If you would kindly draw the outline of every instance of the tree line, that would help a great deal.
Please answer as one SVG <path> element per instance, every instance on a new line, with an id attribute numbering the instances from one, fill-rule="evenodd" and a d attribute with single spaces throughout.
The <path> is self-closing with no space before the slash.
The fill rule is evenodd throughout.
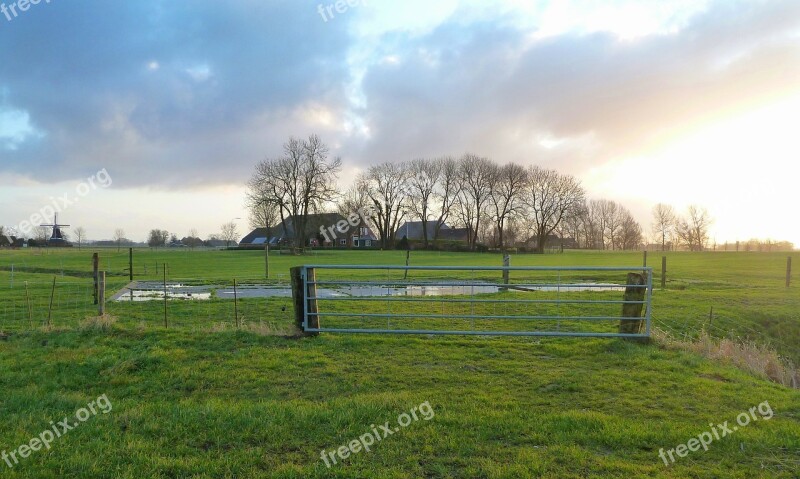
<path id="1" fill-rule="evenodd" d="M 269 227 L 292 220 L 295 246 L 302 247 L 312 233 L 307 226 L 309 214 L 335 209 L 343 215 L 369 208 L 368 226 L 377 236 L 382 248 L 391 248 L 397 243 L 398 230 L 404 221 L 422 222 L 422 243 L 425 248 L 439 239 L 444 225 L 466 229 L 468 246 L 473 250 L 480 244 L 505 250 L 520 243 L 530 244 L 536 252 L 544 252 L 549 237 L 572 238 L 578 248 L 609 250 L 629 250 L 643 248 L 648 236 L 628 208 L 613 200 L 588 198 L 585 190 L 575 177 L 535 165 L 525 167 L 514 162 L 501 165 L 484 156 L 465 154 L 459 157 L 420 158 L 398 163 L 386 162 L 370 166 L 356 177 L 349 189 L 342 193 L 337 190 L 338 175 L 341 171 L 342 161 L 329 155 L 329 149 L 316 134 L 304 139 L 290 138 L 281 156 L 259 162 L 248 183 L 246 202 L 252 227 Z M 689 206 L 686 216 L 678 215 L 670 205 L 659 204 L 653 209 L 652 236 L 664 249 L 680 247 L 695 251 L 707 249 L 709 241 L 709 228 L 713 222 L 707 210 L 699 206 Z"/>
<path id="2" fill-rule="evenodd" d="M 329 148 L 315 134 L 306 139 L 291 138 L 285 145 L 281 156 L 259 162 L 248 184 L 247 201 L 252 227 L 266 227 L 286 223 L 292 217 L 296 246 L 301 247 L 311 232 L 307 228 L 308 214 L 334 208 L 344 215 L 367 208 L 371 211 L 368 225 L 377 236 L 381 246 L 388 249 L 397 243 L 398 230 L 404 220 L 422 222 L 422 243 L 425 248 L 439 239 L 444 225 L 467 229 L 467 245 L 474 250 L 480 244 L 504 250 L 520 242 L 531 243 L 535 251 L 543 252 L 551 235 L 574 238 L 581 247 L 604 249 L 637 249 L 643 245 L 643 230 L 629 210 L 619 203 L 601 199 L 588 199 L 584 187 L 572 176 L 534 165 L 526 167 L 515 163 L 501 165 L 484 156 L 465 154 L 459 157 L 421 158 L 399 163 L 385 162 L 371 166 L 357 176 L 351 187 L 340 194 L 336 184 L 341 168 L 341 159 L 329 157 Z"/>

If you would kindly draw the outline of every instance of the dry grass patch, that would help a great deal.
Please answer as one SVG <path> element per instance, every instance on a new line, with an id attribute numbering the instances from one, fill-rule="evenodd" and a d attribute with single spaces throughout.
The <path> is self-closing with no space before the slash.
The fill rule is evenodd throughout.
<path id="1" fill-rule="evenodd" d="M 94 331 L 109 331 L 117 321 L 117 317 L 106 314 L 102 316 L 90 317 L 80 322 L 79 329 L 85 331 L 89 330 Z"/>
<path id="2" fill-rule="evenodd" d="M 743 341 L 713 338 L 703 330 L 697 339 L 679 339 L 660 329 L 654 328 L 652 334 L 654 341 L 669 348 L 690 351 L 715 360 L 727 361 L 739 368 L 788 387 L 800 390 L 800 372 L 792 362 L 782 357 L 774 350 L 768 346 L 751 341 Z"/>

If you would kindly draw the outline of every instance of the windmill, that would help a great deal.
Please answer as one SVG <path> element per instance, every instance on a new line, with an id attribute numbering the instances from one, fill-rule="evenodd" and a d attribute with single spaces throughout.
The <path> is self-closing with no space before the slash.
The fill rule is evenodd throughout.
<path id="1" fill-rule="evenodd" d="M 72 225 L 60 224 L 58 222 L 58 217 L 56 212 L 54 218 L 53 224 L 44 224 L 40 226 L 53 228 L 51 236 L 47 242 L 48 246 L 65 246 L 68 244 L 64 238 L 62 232 L 61 228 L 70 226 Z"/>

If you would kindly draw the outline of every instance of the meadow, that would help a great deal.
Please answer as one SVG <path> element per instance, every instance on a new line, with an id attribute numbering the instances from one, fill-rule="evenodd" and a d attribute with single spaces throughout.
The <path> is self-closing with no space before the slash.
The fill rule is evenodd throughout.
<path id="1" fill-rule="evenodd" d="M 86 250 L 0 251 L 0 390 L 0 452 L 14 450 L 103 394 L 114 406 L 11 467 L 0 461 L 3 477 L 213 477 L 338 478 L 675 477 L 797 477 L 800 466 L 800 393 L 732 365 L 658 343 L 640 344 L 617 339 L 322 335 L 314 338 L 283 338 L 293 322 L 288 298 L 244 299 L 238 303 L 241 325 L 237 329 L 232 301 L 214 297 L 210 301 L 170 302 L 170 328 L 164 328 L 162 303 L 108 303 L 109 321 L 86 320 L 96 311 L 91 303 L 91 252 Z M 789 359 L 800 363 L 800 284 L 784 287 L 786 255 L 758 253 L 668 253 L 668 288 L 656 287 L 653 300 L 654 326 L 680 339 L 702 335 L 764 343 Z M 165 250 L 135 250 L 133 271 L 137 280 L 162 281 L 166 263 L 169 281 L 191 284 L 265 283 L 264 252 Z M 321 251 L 302 256 L 271 254 L 269 283 L 287 283 L 289 267 L 304 264 L 405 264 L 405 252 Z M 427 401 L 436 415 L 428 421 L 413 422 L 372 447 L 327 467 L 320 453 L 334 450 Z M 726 421 L 734 425 L 737 415 L 767 401 L 775 416 L 760 419 L 667 466 L 658 455 Z M 642 253 L 570 252 L 562 254 L 512 256 L 512 265 L 640 266 Z M 412 252 L 411 265 L 501 265 L 499 254 Z M 128 251 L 100 250 L 101 269 L 108 271 L 108 297 L 128 283 Z M 661 253 L 649 253 L 656 278 L 660 278 Z M 47 311 L 55 277 L 55 306 L 47 326 Z M 25 309 L 25 282 L 34 310 Z M 368 279 L 376 273 L 365 271 L 354 275 Z"/>

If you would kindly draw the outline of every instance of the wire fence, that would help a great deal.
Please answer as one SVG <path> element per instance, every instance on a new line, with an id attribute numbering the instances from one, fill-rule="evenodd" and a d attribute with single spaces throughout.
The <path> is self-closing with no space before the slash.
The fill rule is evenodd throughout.
<path id="1" fill-rule="evenodd" d="M 134 267 L 135 282 L 129 282 L 129 255 L 124 252 L 103 254 L 99 266 L 107 275 L 107 312 L 122 322 L 155 327 L 211 328 L 252 327 L 281 329 L 291 327 L 293 319 L 289 273 L 274 270 L 268 281 L 261 275 L 220 278 L 221 265 L 214 266 L 215 277 L 205 278 L 193 271 L 174 272 L 158 258 L 136 261 Z M 659 287 L 659 272 L 656 270 L 653 325 L 679 339 L 694 339 L 705 333 L 716 338 L 752 341 L 769 346 L 796 363 L 800 363 L 800 334 L 797 327 L 800 315 L 791 312 L 791 307 L 797 300 L 790 289 L 763 285 L 746 288 L 757 293 L 738 306 L 725 305 L 727 296 L 717 297 L 714 289 L 704 291 L 698 282 L 672 274 L 666 292 Z M 31 255 L 0 261 L 0 331 L 22 331 L 45 326 L 56 328 L 80 326 L 87 319 L 98 315 L 98 307 L 95 303 L 92 273 L 84 261 L 78 263 L 66 257 L 41 258 Z M 440 301 L 436 308 L 439 316 L 471 314 L 471 306 L 459 301 Z M 479 306 L 489 315 L 524 314 L 501 303 Z M 721 288 L 720 293 L 749 284 L 748 275 L 742 273 L 737 281 L 713 286 Z M 423 282 L 447 279 L 433 272 L 410 272 L 412 278 Z M 497 272 L 473 273 L 469 281 L 497 281 Z M 563 275 L 558 281 L 604 281 L 608 278 Z M 765 274 L 771 277 L 782 271 L 783 264 L 776 261 Z M 401 302 L 394 302 L 387 311 L 402 313 Z M 695 294 L 705 294 L 702 301 L 697 300 L 682 306 L 683 301 L 692 299 Z M 164 273 L 167 277 L 166 319 L 164 312 Z M 388 279 L 353 275 L 345 280 Z M 767 310 L 773 304 L 784 309 Z M 675 294 L 674 299 L 666 298 L 665 293 Z M 236 262 L 231 262 L 231 271 L 235 271 Z M 674 302 L 668 307 L 664 307 L 667 300 Z M 678 288 L 687 286 L 691 289 L 684 291 Z"/>
<path id="2" fill-rule="evenodd" d="M 291 290 L 285 274 L 268 284 L 261 278 L 244 278 L 227 281 L 214 281 L 191 279 L 167 280 L 165 289 L 164 283 L 150 280 L 129 282 L 119 277 L 108 277 L 105 304 L 106 315 L 114 317 L 117 321 L 137 326 L 203 329 L 223 329 L 239 327 L 287 332 L 292 324 Z M 99 317 L 100 304 L 95 299 L 95 288 L 93 279 L 78 280 L 54 276 L 52 281 L 18 281 L 6 283 L 0 289 L 0 331 L 19 332 L 44 327 L 57 328 L 73 328 L 82 326 L 88 319 Z"/>

